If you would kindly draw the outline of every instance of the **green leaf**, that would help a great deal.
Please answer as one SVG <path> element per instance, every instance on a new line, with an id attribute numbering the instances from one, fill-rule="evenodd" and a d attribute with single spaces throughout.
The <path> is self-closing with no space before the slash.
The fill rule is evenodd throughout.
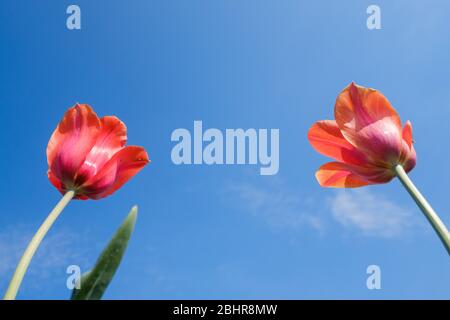
<path id="1" fill-rule="evenodd" d="M 134 206 L 128 215 L 98 259 L 93 269 L 83 274 L 80 279 L 81 283 L 80 289 L 74 289 L 72 293 L 71 300 L 97 300 L 101 299 L 105 291 L 112 279 L 120 263 L 125 252 L 136 222 L 138 207 Z"/>

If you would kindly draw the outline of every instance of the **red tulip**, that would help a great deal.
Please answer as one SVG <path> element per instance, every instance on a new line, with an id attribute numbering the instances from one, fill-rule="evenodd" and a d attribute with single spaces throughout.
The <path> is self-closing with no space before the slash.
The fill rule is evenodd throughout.
<path id="1" fill-rule="evenodd" d="M 85 104 L 77 104 L 67 111 L 51 137 L 47 147 L 48 177 L 51 183 L 64 195 L 49 214 L 29 243 L 17 266 L 4 297 L 5 301 L 15 299 L 31 260 L 46 234 L 69 202 L 73 199 L 98 199 L 103 198 L 113 193 L 144 167 L 149 161 L 148 156 L 144 148 L 135 146 L 125 146 L 126 140 L 126 125 L 114 116 L 107 116 L 99 119 L 90 106 Z"/>
<path id="2" fill-rule="evenodd" d="M 69 189 L 75 192 L 75 199 L 100 199 L 112 194 L 137 173 L 150 161 L 144 147 L 132 146 L 125 146 L 127 138 L 125 124 L 116 117 L 112 116 L 106 116 L 99 119 L 91 107 L 86 104 L 77 104 L 67 111 L 51 137 L 47 149 L 47 158 L 49 167 L 48 176 L 51 183 L 64 195 Z"/>
<path id="3" fill-rule="evenodd" d="M 400 164 L 408 173 L 416 164 L 416 155 L 413 145 L 411 122 L 407 121 L 403 129 L 398 114 L 385 97 L 377 90 L 361 87 L 352 83 L 341 92 L 336 101 L 334 112 L 335 120 L 325 120 L 316 122 L 309 131 L 308 138 L 312 146 L 320 153 L 337 160 L 323 165 L 316 173 L 316 178 L 321 186 L 328 187 L 348 188 L 388 182 L 396 176 L 395 167 Z"/>

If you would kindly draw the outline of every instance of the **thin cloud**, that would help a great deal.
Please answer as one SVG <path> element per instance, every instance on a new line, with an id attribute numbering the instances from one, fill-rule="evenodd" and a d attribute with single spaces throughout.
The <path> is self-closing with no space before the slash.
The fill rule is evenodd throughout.
<path id="1" fill-rule="evenodd" d="M 229 185 L 226 189 L 225 195 L 227 199 L 231 196 L 237 199 L 237 203 L 244 209 L 250 212 L 252 215 L 260 217 L 265 220 L 268 225 L 277 229 L 283 229 L 287 228 L 294 229 L 298 229 L 304 227 L 311 227 L 317 231 L 323 232 L 324 227 L 322 219 L 313 208 L 312 201 L 303 195 L 300 191 L 289 187 L 279 179 L 276 183 L 262 183 L 248 182 Z"/>
<path id="2" fill-rule="evenodd" d="M 55 279 L 55 275 L 65 274 L 66 267 L 72 264 L 83 266 L 86 265 L 86 256 L 83 252 L 79 252 L 78 248 L 82 237 L 68 230 L 52 230 L 46 237 L 39 248 L 34 257 L 27 272 L 26 278 L 23 286 L 25 290 L 37 287 L 41 288 L 45 284 L 49 282 L 59 281 L 63 287 L 65 284 L 65 279 Z M 33 235 L 32 227 L 21 225 L 8 228 L 0 231 L 0 288 L 6 288 L 7 285 L 22 254 Z"/>
<path id="3" fill-rule="evenodd" d="M 333 196 L 328 198 L 307 197 L 302 189 L 289 186 L 282 179 L 266 181 L 262 179 L 257 181 L 234 183 L 227 186 L 223 195 L 228 203 L 233 203 L 243 211 L 247 212 L 263 220 L 272 228 L 278 230 L 290 230 L 297 231 L 308 228 L 323 235 L 332 229 L 339 232 L 352 231 L 354 235 L 361 234 L 365 236 L 383 238 L 393 238 L 408 235 L 414 229 L 418 228 L 417 212 L 409 207 L 402 206 L 383 195 L 378 194 L 369 188 L 353 189 L 348 189 L 336 191 L 329 190 Z"/>
<path id="4" fill-rule="evenodd" d="M 408 232 L 415 223 L 415 214 L 408 209 L 399 205 L 383 196 L 378 195 L 371 192 L 367 189 L 357 189 L 353 190 L 341 190 L 330 200 L 330 206 L 332 214 L 336 221 L 345 227 L 361 231 L 364 235 L 387 238 L 396 237 Z"/>

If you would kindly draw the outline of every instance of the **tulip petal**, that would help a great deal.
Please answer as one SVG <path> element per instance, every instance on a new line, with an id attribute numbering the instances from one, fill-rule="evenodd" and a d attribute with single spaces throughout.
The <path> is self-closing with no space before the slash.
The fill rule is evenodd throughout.
<path id="1" fill-rule="evenodd" d="M 128 146 L 123 148 L 119 151 L 108 161 L 94 178 L 94 180 L 87 181 L 83 189 L 83 193 L 88 195 L 91 199 L 100 199 L 112 194 L 143 168 L 150 161 L 148 157 L 147 153 L 143 147 L 133 146 Z M 109 183 L 112 179 L 113 181 Z"/>
<path id="2" fill-rule="evenodd" d="M 401 164 L 406 172 L 408 173 L 410 171 L 415 167 L 416 163 L 416 152 L 414 146 L 409 147 L 406 141 L 403 141 L 402 148 L 402 152 L 401 156 L 399 160 L 399 164 Z"/>
<path id="3" fill-rule="evenodd" d="M 308 138 L 311 144 L 316 151 L 324 155 L 335 159 L 335 160 L 348 163 L 359 164 L 365 163 L 365 158 L 363 154 L 357 151 L 355 147 L 344 138 L 335 120 L 323 120 L 315 123 L 310 129 L 308 133 Z"/>
<path id="4" fill-rule="evenodd" d="M 356 131 L 374 122 L 387 118 L 395 124 L 401 132 L 401 122 L 397 113 L 385 96 L 378 91 L 374 89 L 358 86 L 352 83 L 341 92 L 336 101 L 334 113 L 338 125 L 341 129 L 352 129 Z"/>
<path id="5" fill-rule="evenodd" d="M 81 187 L 80 193 L 85 195 L 92 199 L 97 199 L 101 198 L 100 194 L 106 192 L 115 182 L 117 175 L 118 161 L 114 160 L 110 160 L 107 164 L 104 165 L 97 175 L 91 176 Z"/>
<path id="6" fill-rule="evenodd" d="M 95 113 L 89 105 L 85 104 L 77 104 L 66 112 L 63 118 L 53 133 L 48 144 L 47 151 L 47 159 L 50 169 L 57 178 L 63 181 L 73 181 L 78 169 L 84 161 L 87 155 L 95 143 L 100 129 L 100 121 Z"/>
<path id="7" fill-rule="evenodd" d="M 410 121 L 408 120 L 405 125 L 403 129 L 402 135 L 403 139 L 407 144 L 410 149 L 411 149 L 413 141 L 412 130 L 412 125 Z"/>
<path id="8" fill-rule="evenodd" d="M 347 188 L 352 188 L 364 186 L 372 184 L 372 183 L 353 173 L 350 167 L 346 164 L 338 162 L 330 162 L 322 165 L 316 173 L 316 178 L 319 183 L 322 187 Z"/>
<path id="9" fill-rule="evenodd" d="M 316 178 L 319 183 L 322 187 L 341 188 L 355 188 L 359 187 L 366 186 L 373 183 L 366 180 L 355 174 L 350 170 L 349 166 L 344 163 L 338 162 L 330 162 L 325 164 L 319 168 L 316 173 Z"/>
<path id="10" fill-rule="evenodd" d="M 413 145 L 411 145 L 411 146 L 408 153 L 406 155 L 404 159 L 403 158 L 401 163 L 404 168 L 405 172 L 408 173 L 415 167 L 416 163 L 416 158 L 417 158 L 415 149 Z"/>
<path id="11" fill-rule="evenodd" d="M 100 119 L 101 129 L 97 136 L 95 144 L 89 152 L 84 162 L 79 169 L 76 178 L 76 184 L 81 185 L 92 176 L 96 175 L 101 169 L 113 156 L 116 152 L 123 148 L 127 140 L 127 132 L 125 124 L 116 117 L 114 116 L 106 116 Z"/>
<path id="12" fill-rule="evenodd" d="M 397 162 L 401 155 L 402 135 L 402 129 L 399 117 L 397 113 L 386 98 L 377 90 L 357 86 L 352 83 L 345 89 L 341 93 L 336 100 L 335 111 L 336 122 L 341 130 L 343 136 L 354 146 L 368 158 L 369 162 L 375 163 L 379 165 L 385 165 Z"/>
<path id="13" fill-rule="evenodd" d="M 56 188 L 57 188 L 63 195 L 66 191 L 63 185 L 59 179 L 53 174 L 51 170 L 48 170 L 48 178 L 52 185 Z"/>

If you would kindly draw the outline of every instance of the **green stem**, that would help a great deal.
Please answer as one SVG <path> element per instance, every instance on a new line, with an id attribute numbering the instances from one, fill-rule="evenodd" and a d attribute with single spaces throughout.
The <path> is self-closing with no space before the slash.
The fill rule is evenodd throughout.
<path id="1" fill-rule="evenodd" d="M 66 206 L 75 195 L 75 191 L 69 190 L 63 197 L 54 208 L 40 227 L 30 242 L 21 258 L 12 278 L 6 293 L 3 300 L 13 300 L 15 299 L 20 286 L 24 276 L 30 263 L 32 258 L 43 239 L 46 234 L 55 221 Z"/>
<path id="2" fill-rule="evenodd" d="M 440 238 L 448 253 L 450 256 L 450 234 L 446 227 L 434 210 L 417 188 L 415 186 L 406 173 L 401 165 L 396 165 L 394 169 L 397 176 L 405 188 L 414 200 L 426 217 Z"/>

